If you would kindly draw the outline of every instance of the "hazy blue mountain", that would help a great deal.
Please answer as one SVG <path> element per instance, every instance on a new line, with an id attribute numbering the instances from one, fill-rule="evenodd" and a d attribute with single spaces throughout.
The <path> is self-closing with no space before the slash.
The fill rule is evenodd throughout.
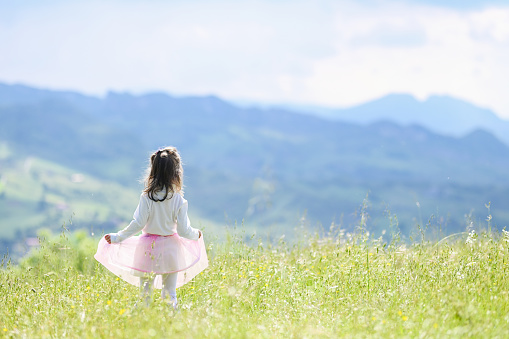
<path id="1" fill-rule="evenodd" d="M 111 92 L 102 98 L 89 97 L 76 93 L 39 90 L 23 86 L 0 86 L 0 141 L 6 141 L 23 154 L 39 152 L 41 156 L 100 177 L 121 182 L 135 182 L 140 176 L 149 151 L 168 144 L 176 145 L 181 151 L 185 162 L 186 194 L 196 214 L 218 222 L 242 222 L 259 227 L 274 227 L 280 231 L 290 232 L 304 212 L 312 224 L 330 225 L 331 221 L 342 222 L 344 227 L 352 227 L 357 219 L 355 214 L 365 197 L 369 195 L 372 228 L 380 230 L 388 227 L 387 210 L 398 216 L 400 228 L 407 233 L 418 224 L 425 225 L 433 214 L 432 225 L 438 224 L 448 232 L 463 229 L 465 224 L 464 216 L 474 210 L 479 219 L 485 220 L 484 204 L 492 202 L 494 219 L 502 224 L 509 222 L 509 211 L 501 206 L 509 205 L 509 147 L 484 129 L 474 129 L 461 136 L 442 135 L 410 121 L 347 122 L 320 118 L 283 109 L 242 108 L 215 97 L 176 97 L 161 93 L 138 95 Z M 399 96 L 393 96 L 379 102 L 380 107 L 388 107 L 402 120 L 409 110 L 398 111 Z M 445 113 L 461 103 L 437 98 L 426 106 Z M 376 112 L 375 103 L 370 103 L 364 112 Z M 408 107 L 416 100 L 403 96 Z M 418 115 L 427 114 L 421 107 Z"/>
<path id="2" fill-rule="evenodd" d="M 141 161 L 144 157 L 145 151 L 136 135 L 116 127 L 107 125 L 81 110 L 79 106 L 70 104 L 65 100 L 60 100 L 53 98 L 38 102 L 27 100 L 30 104 L 19 104 L 5 107 L 0 100 L 0 141 L 5 141 L 21 156 L 33 155 L 39 157 L 104 178 L 124 183 L 130 183 L 134 174 L 140 171 L 142 166 Z"/>
<path id="3" fill-rule="evenodd" d="M 416 124 L 421 125 L 437 133 L 455 136 L 463 136 L 477 129 L 483 129 L 492 133 L 498 138 L 509 145 L 509 121 L 500 119 L 490 110 L 479 107 L 467 102 L 447 96 L 430 96 L 426 101 L 420 101 L 407 94 L 392 94 L 354 107 L 341 109 L 327 108 L 307 105 L 307 106 L 290 105 L 286 106 L 296 111 L 312 113 L 329 119 L 363 124 L 367 124 L 379 121 L 392 121 L 396 123 L 405 125 Z"/>

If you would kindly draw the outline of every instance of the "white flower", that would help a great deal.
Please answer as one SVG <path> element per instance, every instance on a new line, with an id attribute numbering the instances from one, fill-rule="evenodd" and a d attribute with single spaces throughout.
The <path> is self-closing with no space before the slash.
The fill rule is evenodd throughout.
<path id="1" fill-rule="evenodd" d="M 469 234 L 467 238 L 465 243 L 468 244 L 473 244 L 477 239 L 477 235 L 473 229 Z"/>

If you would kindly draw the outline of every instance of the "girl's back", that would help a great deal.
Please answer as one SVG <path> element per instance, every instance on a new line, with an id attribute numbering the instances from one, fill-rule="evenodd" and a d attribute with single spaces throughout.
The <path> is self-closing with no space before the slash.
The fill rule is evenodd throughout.
<path id="1" fill-rule="evenodd" d="M 149 198 L 146 192 L 142 194 L 140 200 L 140 205 L 142 201 L 146 206 L 141 207 L 140 211 L 136 210 L 140 215 L 140 219 L 146 219 L 146 223 L 140 220 L 142 225 L 144 225 L 143 232 L 153 234 L 166 236 L 177 233 L 186 238 L 193 238 L 197 239 L 196 235 L 190 236 L 193 230 L 189 228 L 190 224 L 187 216 L 188 204 L 186 200 L 178 193 L 174 193 L 163 200 L 166 192 L 160 191 L 155 194 L 156 199 L 163 201 L 155 201 Z M 147 213 L 146 217 L 143 213 Z"/>

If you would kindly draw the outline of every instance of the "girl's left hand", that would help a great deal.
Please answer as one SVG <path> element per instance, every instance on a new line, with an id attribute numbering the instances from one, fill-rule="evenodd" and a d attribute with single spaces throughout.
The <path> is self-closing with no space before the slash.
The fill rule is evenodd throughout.
<path id="1" fill-rule="evenodd" d="M 111 238 L 109 234 L 107 234 L 105 235 L 105 239 L 110 245 L 111 243 Z"/>

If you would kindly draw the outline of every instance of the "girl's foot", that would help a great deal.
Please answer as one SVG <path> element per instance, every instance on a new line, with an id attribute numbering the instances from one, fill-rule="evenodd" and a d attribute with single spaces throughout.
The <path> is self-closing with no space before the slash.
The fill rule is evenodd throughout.
<path id="1" fill-rule="evenodd" d="M 176 296 L 170 296 L 170 300 L 169 303 L 170 307 L 172 307 L 174 311 L 178 311 L 178 300 Z"/>

